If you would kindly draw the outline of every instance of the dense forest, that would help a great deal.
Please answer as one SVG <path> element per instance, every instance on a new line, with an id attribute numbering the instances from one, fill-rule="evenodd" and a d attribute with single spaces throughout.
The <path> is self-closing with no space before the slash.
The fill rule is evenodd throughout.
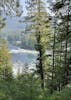
<path id="1" fill-rule="evenodd" d="M 26 23 L 25 29 L 18 35 L 19 34 L 8 34 L 7 39 L 7 41 L 4 37 L 3 39 L 4 35 L 2 37 L 0 33 L 0 99 L 1 100 L 71 100 L 71 0 L 25 0 L 25 5 L 27 13 L 26 16 L 19 21 L 19 23 Z M 34 50 L 38 52 L 36 60 L 35 68 L 32 68 L 29 72 L 29 69 L 27 65 L 24 66 L 22 70 L 22 72 L 20 72 L 20 66 L 18 66 L 18 70 L 17 75 L 14 75 L 13 72 L 13 66 L 11 62 L 11 55 L 9 52 L 8 45 L 8 41 L 13 45 L 17 45 L 22 48 L 27 48 L 31 50 Z M 23 12 L 20 2 L 20 0 L 1 0 L 0 3 L 0 32 L 1 34 L 1 32 L 6 25 L 6 18 L 3 16 L 20 17 L 21 17 Z M 47 9 L 47 5 L 49 5 L 49 6 Z M 49 12 L 48 10 L 49 8 Z"/>

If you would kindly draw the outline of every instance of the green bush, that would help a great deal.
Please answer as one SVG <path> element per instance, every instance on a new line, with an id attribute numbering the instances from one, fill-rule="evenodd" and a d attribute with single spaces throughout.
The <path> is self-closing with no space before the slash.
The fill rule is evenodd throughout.
<path id="1" fill-rule="evenodd" d="M 45 100 L 71 100 L 71 87 L 66 87 L 66 88 L 59 92 L 57 92 L 52 95 L 48 97 L 49 98 Z"/>

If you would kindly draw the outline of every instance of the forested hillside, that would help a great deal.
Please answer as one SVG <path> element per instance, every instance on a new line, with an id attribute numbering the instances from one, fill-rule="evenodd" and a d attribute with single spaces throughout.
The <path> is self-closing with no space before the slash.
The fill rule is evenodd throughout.
<path id="1" fill-rule="evenodd" d="M 24 0 L 24 4 L 21 5 L 22 0 L 1 0 L 0 3 L 0 100 L 71 100 L 71 0 Z M 26 56 L 26 53 L 24 53 L 24 49 L 30 49 L 32 53 L 33 52 L 37 54 L 36 56 L 36 60 L 34 63 L 35 66 L 31 66 L 29 62 L 29 67 L 26 63 L 22 68 L 20 63 L 18 66 L 15 66 L 15 72 L 17 74 L 14 74 L 14 68 L 13 64 L 11 60 L 12 59 L 12 55 L 9 50 L 8 44 L 9 46 L 9 44 L 20 47 L 22 51 L 22 53 L 15 52 L 15 56 L 18 57 L 17 55 L 22 55 L 23 52 Z M 6 18 L 9 18 L 7 17 L 14 18 L 20 18 L 19 23 L 26 26 L 21 30 L 19 26 L 19 29 L 17 29 L 22 31 L 19 31 L 16 30 L 17 34 L 16 33 L 10 34 L 4 31 L 4 35 L 2 33 L 7 24 Z M 13 51 L 13 56 L 15 50 L 11 50 Z M 20 58 L 26 60 L 25 56 L 24 58 Z M 24 15 L 25 11 L 26 12 L 25 17 Z M 23 10 L 23 5 L 25 7 Z M 30 58 L 28 59 L 31 59 L 31 55 Z"/>

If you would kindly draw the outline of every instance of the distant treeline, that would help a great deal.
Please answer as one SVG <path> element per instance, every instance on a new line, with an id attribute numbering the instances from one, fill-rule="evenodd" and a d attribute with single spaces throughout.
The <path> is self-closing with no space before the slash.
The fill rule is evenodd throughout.
<path id="1" fill-rule="evenodd" d="M 28 34 L 26 34 L 18 35 L 19 34 L 12 35 L 13 34 L 7 36 L 7 38 L 8 42 L 13 45 L 18 46 L 24 49 L 28 49 L 33 50 L 34 48 L 35 40 L 33 36 Z"/>

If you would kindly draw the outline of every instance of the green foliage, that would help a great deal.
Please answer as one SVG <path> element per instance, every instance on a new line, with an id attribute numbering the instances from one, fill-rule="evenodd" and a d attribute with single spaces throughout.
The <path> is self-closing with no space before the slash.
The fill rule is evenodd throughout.
<path id="1" fill-rule="evenodd" d="M 53 95 L 49 96 L 46 100 L 71 100 L 71 87 L 68 88 L 67 86 L 66 88 L 59 92 L 55 92 Z"/>
<path id="2" fill-rule="evenodd" d="M 42 90 L 40 85 L 39 81 L 36 80 L 36 78 L 33 78 L 32 74 L 28 74 L 27 73 L 27 77 L 25 74 L 23 79 L 23 77 L 19 79 L 15 79 L 10 81 L 2 80 L 0 80 L 0 100 L 11 100 L 9 99 L 14 100 L 24 100 L 22 99 L 31 100 L 37 100 L 38 97 L 38 100 L 45 100 L 44 97 L 46 92 Z"/>
<path id="3" fill-rule="evenodd" d="M 5 42 L 7 41 L 1 40 L 0 41 L 0 79 L 5 79 L 10 80 L 12 77 L 12 67 L 10 61 L 10 55 L 7 47 Z"/>

